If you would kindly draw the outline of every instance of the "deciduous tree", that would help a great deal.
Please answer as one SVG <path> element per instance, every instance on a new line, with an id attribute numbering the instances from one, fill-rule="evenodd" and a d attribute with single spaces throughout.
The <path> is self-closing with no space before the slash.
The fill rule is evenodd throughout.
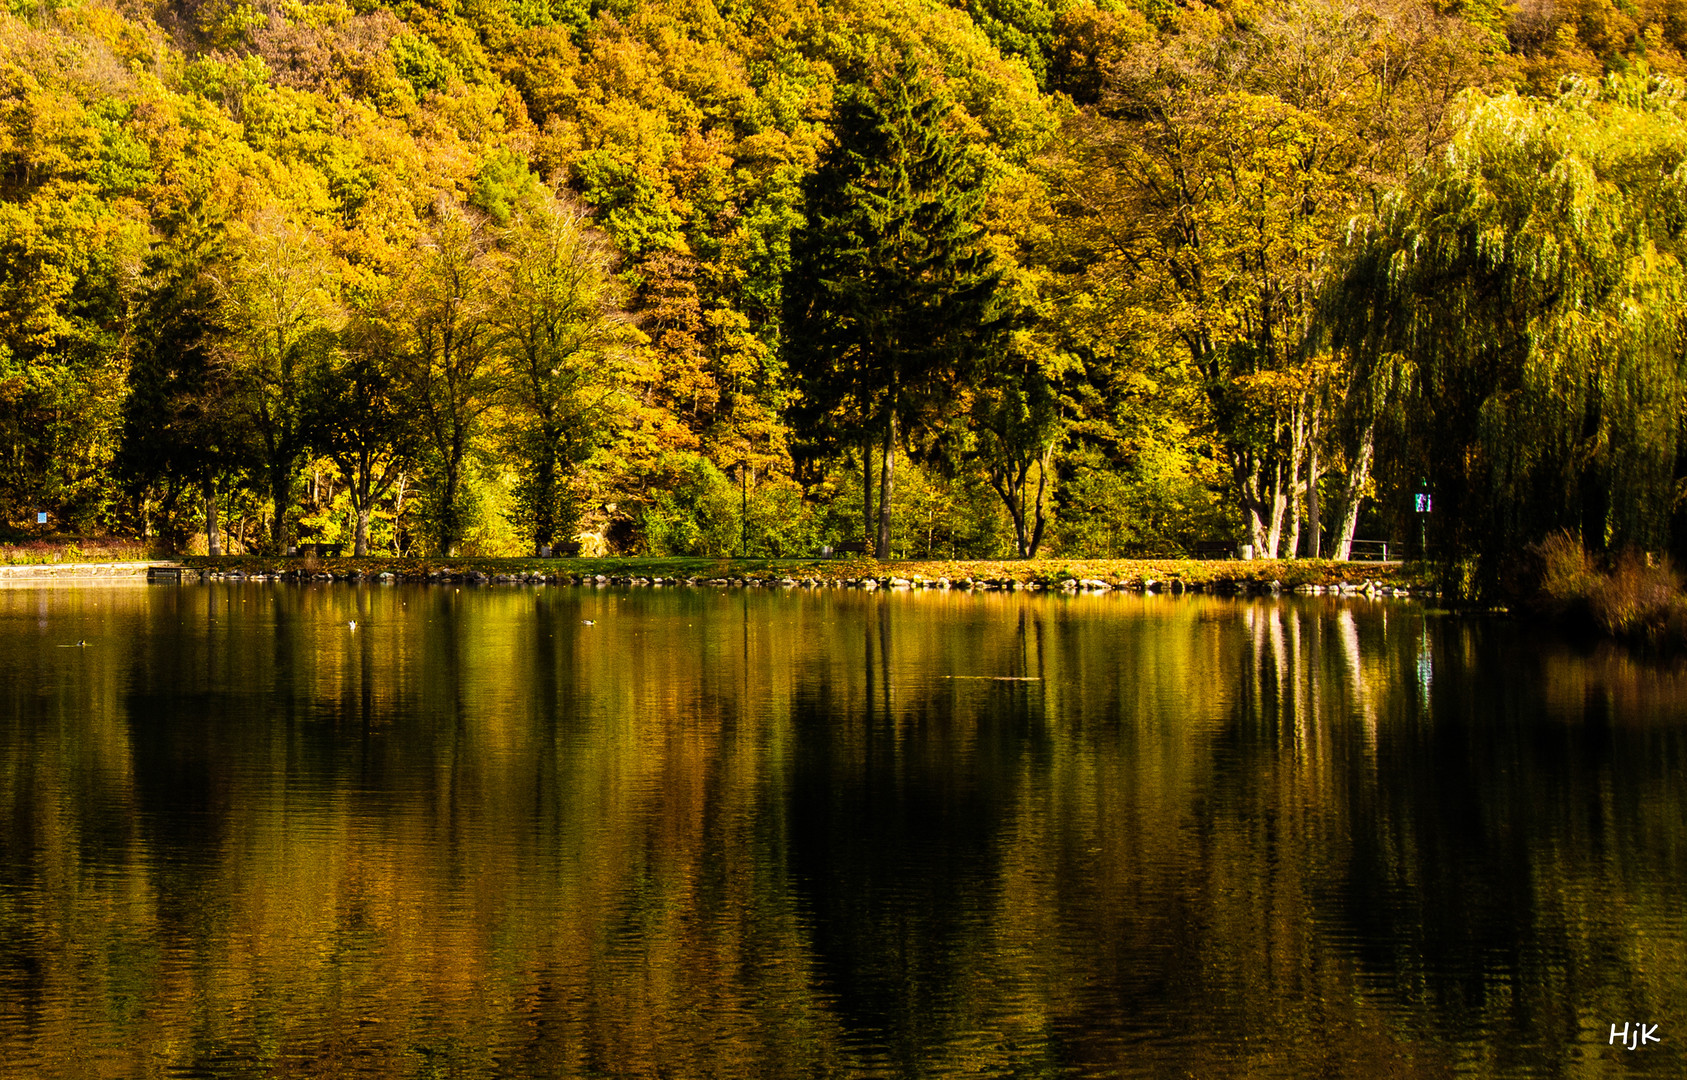
<path id="1" fill-rule="evenodd" d="M 464 523 L 460 499 L 466 459 L 487 411 L 497 403 L 504 387 L 496 345 L 497 274 L 486 227 L 454 201 L 442 200 L 436 207 L 435 220 L 413 254 L 410 270 L 392 301 L 390 320 L 399 334 L 398 370 L 405 407 L 423 433 L 435 492 L 435 540 L 440 554 L 455 554 L 463 536 Z"/>
<path id="2" fill-rule="evenodd" d="M 1334 341 L 1353 355 L 1361 404 L 1381 418 L 1382 471 L 1403 502 L 1420 476 L 1431 484 L 1433 535 L 1445 560 L 1478 555 L 1487 586 L 1523 544 L 1567 528 L 1595 551 L 1615 545 L 1658 550 L 1667 542 L 1682 471 L 1679 455 L 1687 398 L 1687 114 L 1673 86 L 1638 74 L 1576 84 L 1554 102 L 1504 96 L 1476 104 L 1447 156 L 1392 197 L 1358 235 L 1326 310 Z"/>
<path id="3" fill-rule="evenodd" d="M 1301 345 L 1317 305 L 1320 276 L 1342 238 L 1345 225 L 1446 137 L 1445 111 L 1454 94 L 1477 75 L 1468 31 L 1414 7 L 1296 0 L 1245 17 L 1204 8 L 1181 9 L 1175 33 L 1136 45 L 1114 69 L 1100 106 L 1076 116 L 1068 128 L 1070 166 L 1054 174 L 1062 189 L 1069 261 L 1085 264 L 1096 294 L 1133 307 L 1161 344 L 1182 349 L 1203 392 L 1206 418 L 1228 461 L 1230 493 L 1248 543 L 1273 558 L 1300 524 L 1289 512 L 1307 491 L 1308 449 L 1324 437 L 1302 395 L 1278 393 L 1280 381 L 1307 359 Z"/>
<path id="4" fill-rule="evenodd" d="M 229 269 L 219 277 L 219 289 L 228 332 L 218 353 L 242 424 L 256 436 L 260 478 L 272 508 L 270 545 L 278 553 L 286 551 L 294 483 L 311 439 L 311 422 L 307 410 L 307 389 L 315 371 L 329 364 L 336 345 L 333 323 L 338 318 L 331 292 L 335 276 L 324 243 L 310 230 L 297 225 L 280 207 L 269 207 L 249 222 L 231 228 Z"/>
<path id="5" fill-rule="evenodd" d="M 551 546 L 572 518 L 567 502 L 567 475 L 604 436 L 621 385 L 622 352 L 641 337 L 621 307 L 621 287 L 613 276 L 617 258 L 606 237 L 592 227 L 583 209 L 546 192 L 523 205 L 505 239 L 502 285 L 492 315 L 508 379 L 512 424 L 507 436 L 520 461 L 522 514 L 535 547 Z"/>

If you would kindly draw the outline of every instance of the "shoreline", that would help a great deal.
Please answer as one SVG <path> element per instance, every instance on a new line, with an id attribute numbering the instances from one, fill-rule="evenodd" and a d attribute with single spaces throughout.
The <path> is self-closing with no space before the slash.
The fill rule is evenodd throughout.
<path id="1" fill-rule="evenodd" d="M 439 559 L 188 556 L 174 562 L 181 580 L 253 580 L 330 583 L 701 587 L 878 588 L 995 591 L 1202 593 L 1222 595 L 1260 594 L 1424 596 L 1434 593 L 1414 568 L 1395 563 L 1292 560 L 1259 561 L 1170 559 L 1146 560 L 923 561 L 915 560 L 880 563 L 870 559 L 723 560 L 694 558 L 564 559 Z"/>

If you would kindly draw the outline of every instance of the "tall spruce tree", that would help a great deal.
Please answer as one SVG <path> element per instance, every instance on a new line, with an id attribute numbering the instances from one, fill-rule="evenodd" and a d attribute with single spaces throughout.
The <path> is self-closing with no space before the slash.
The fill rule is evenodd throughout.
<path id="1" fill-rule="evenodd" d="M 785 280 L 785 358 L 799 392 L 790 417 L 799 439 L 830 450 L 856 445 L 863 451 L 864 504 L 871 523 L 873 444 L 880 450 L 875 552 L 880 560 L 889 557 L 897 432 L 908 441 L 951 405 L 981 345 L 994 328 L 990 318 L 1000 275 L 983 243 L 981 216 L 985 194 L 983 168 L 955 131 L 952 104 L 910 57 L 893 71 L 842 89 L 832 143 L 805 188 L 806 223 L 792 237 L 792 266 Z"/>

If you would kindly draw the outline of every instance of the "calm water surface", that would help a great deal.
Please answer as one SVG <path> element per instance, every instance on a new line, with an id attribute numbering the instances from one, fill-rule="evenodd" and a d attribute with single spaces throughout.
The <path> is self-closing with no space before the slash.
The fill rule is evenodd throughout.
<path id="1" fill-rule="evenodd" d="M 1407 602 L 701 591 L 231 585 L 0 588 L 0 1077 L 807 1077 L 812 1076 L 1583 1077 L 1687 1074 L 1687 677 L 1550 642 L 1513 623 L 1449 619 Z M 1659 1042 L 1631 1052 L 1608 1044 L 1610 1024 L 1655 1024 Z"/>

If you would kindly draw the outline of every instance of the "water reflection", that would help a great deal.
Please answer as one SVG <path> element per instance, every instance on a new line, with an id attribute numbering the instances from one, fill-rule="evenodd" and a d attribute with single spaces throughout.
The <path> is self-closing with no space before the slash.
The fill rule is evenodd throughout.
<path id="1" fill-rule="evenodd" d="M 310 588 L 237 585 L 0 591 L 0 1073 L 47 1076 L 1373 1076 L 1681 1074 L 1687 1015 L 1687 679 L 1608 653 L 1581 655 L 1511 624 L 1430 616 L 1419 606 L 1370 602 L 570 589 Z M 1608 1046 L 1609 1023 L 1659 1022 L 1666 1041 L 1641 1053 Z"/>

